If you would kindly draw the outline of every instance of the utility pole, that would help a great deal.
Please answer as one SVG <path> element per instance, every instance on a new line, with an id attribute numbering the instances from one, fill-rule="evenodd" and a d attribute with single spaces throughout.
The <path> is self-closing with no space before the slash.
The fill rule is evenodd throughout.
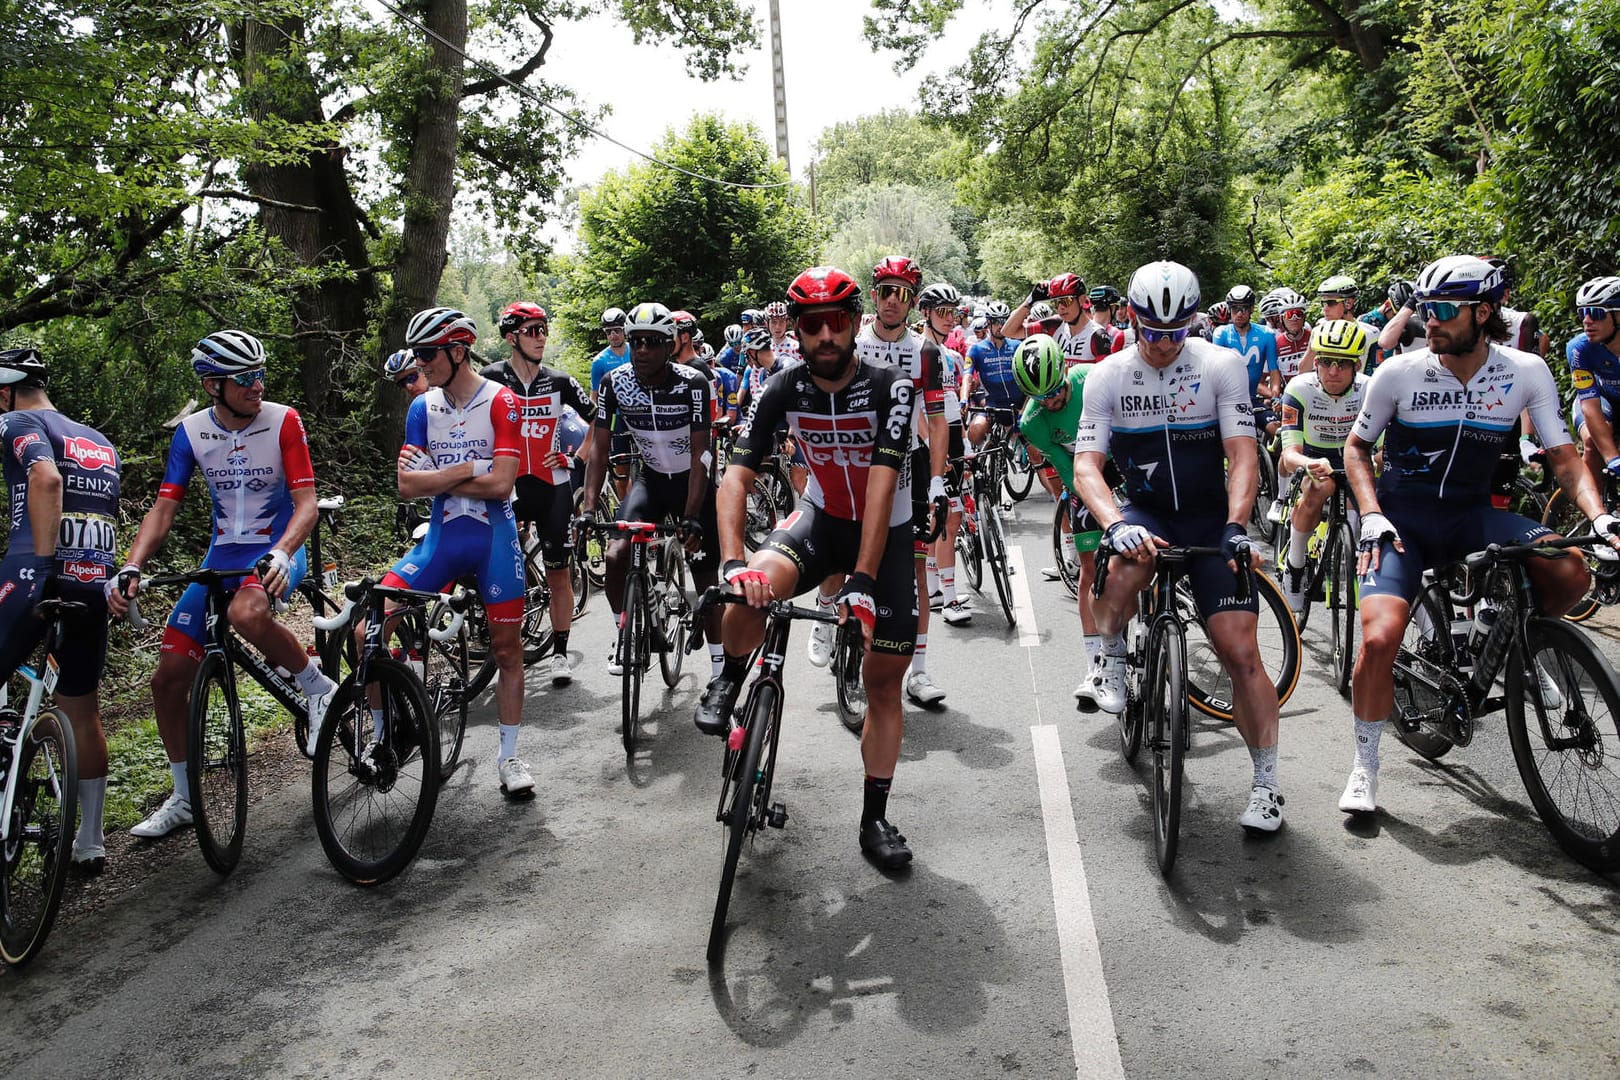
<path id="1" fill-rule="evenodd" d="M 779 0 L 770 0 L 770 23 L 772 46 L 775 113 L 775 129 L 778 154 L 791 175 L 787 126 L 787 114 Z"/>

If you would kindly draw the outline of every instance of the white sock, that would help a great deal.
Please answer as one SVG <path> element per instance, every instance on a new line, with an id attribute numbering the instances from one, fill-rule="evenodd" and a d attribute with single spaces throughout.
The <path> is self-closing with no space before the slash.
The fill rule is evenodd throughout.
<path id="1" fill-rule="evenodd" d="M 80 817 L 76 846 L 81 849 L 105 846 L 103 827 L 103 810 L 108 779 L 104 776 L 96 779 L 83 779 L 78 782 L 79 811 Z"/>
<path id="2" fill-rule="evenodd" d="M 307 696 L 325 692 L 331 689 L 335 684 L 323 674 L 318 664 L 312 660 L 307 662 L 304 668 L 294 674 L 294 678 L 300 690 Z"/>
<path id="3" fill-rule="evenodd" d="M 1101 635 L 1100 641 L 1103 654 L 1112 657 L 1124 656 L 1126 652 L 1126 647 L 1122 636 L 1118 635 L 1111 636 Z"/>
<path id="4" fill-rule="evenodd" d="M 188 769 L 186 761 L 174 762 L 169 763 L 173 780 L 175 793 L 182 802 L 189 804 L 189 792 Z"/>
<path id="5" fill-rule="evenodd" d="M 935 593 L 941 591 L 943 583 L 943 574 L 934 555 L 929 555 L 926 559 L 926 574 L 927 588 L 930 596 Z M 947 601 L 951 598 L 947 596 Z"/>
<path id="6" fill-rule="evenodd" d="M 711 679 L 721 674 L 724 668 L 725 655 L 723 645 L 719 643 L 708 643 L 708 650 L 711 662 Z"/>
<path id="7" fill-rule="evenodd" d="M 1101 650 L 1102 642 L 1101 635 L 1089 634 L 1084 636 L 1084 647 L 1088 662 L 1094 663 Z"/>
<path id="8" fill-rule="evenodd" d="M 1302 568 L 1306 565 L 1309 534 L 1291 526 L 1287 557 L 1288 566 L 1297 569 Z"/>
<path id="9" fill-rule="evenodd" d="M 816 594 L 815 601 L 818 610 L 825 611 L 830 611 L 834 608 L 837 595 L 836 592 L 830 595 L 824 594 L 818 589 Z"/>
<path id="10" fill-rule="evenodd" d="M 1353 717 L 1356 742 L 1355 764 L 1375 773 L 1378 769 L 1380 761 L 1379 743 L 1384 725 L 1383 721 L 1367 722 Z"/>
<path id="11" fill-rule="evenodd" d="M 498 724 L 499 731 L 500 747 L 498 760 L 504 760 L 516 756 L 516 745 L 520 725 Z"/>
<path id="12" fill-rule="evenodd" d="M 911 665 L 911 672 L 919 674 L 925 673 L 926 667 L 927 634 L 918 634 L 915 643 Z"/>
<path id="13" fill-rule="evenodd" d="M 1249 747 L 1253 766 L 1253 786 L 1269 788 L 1273 791 L 1280 791 L 1277 780 L 1278 747 L 1274 744 L 1267 747 Z"/>
<path id="14" fill-rule="evenodd" d="M 957 598 L 955 575 L 955 565 L 947 567 L 940 567 L 938 577 L 944 601 L 947 604 L 953 603 Z"/>

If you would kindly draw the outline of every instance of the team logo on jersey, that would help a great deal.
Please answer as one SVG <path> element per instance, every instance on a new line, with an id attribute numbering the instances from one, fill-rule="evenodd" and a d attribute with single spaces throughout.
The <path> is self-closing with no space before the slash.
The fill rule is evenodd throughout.
<path id="1" fill-rule="evenodd" d="M 232 449 L 226 456 L 227 465 L 237 469 L 247 466 L 250 460 L 250 456 L 246 448 L 238 446 Z"/>
<path id="2" fill-rule="evenodd" d="M 1577 390 L 1582 390 L 1591 388 L 1594 384 L 1594 378 L 1590 371 L 1583 369 L 1575 369 L 1572 373 L 1572 385 Z"/>
<path id="3" fill-rule="evenodd" d="M 91 439 L 74 436 L 66 436 L 63 442 L 64 454 L 75 461 L 81 469 L 116 469 L 116 455 L 113 449 L 109 446 L 98 443 Z"/>
<path id="4" fill-rule="evenodd" d="M 19 461 L 22 459 L 22 453 L 28 446 L 36 444 L 42 441 L 38 433 L 30 432 L 14 439 L 12 445 L 12 451 Z"/>
<path id="5" fill-rule="evenodd" d="M 102 564 L 95 562 L 75 561 L 62 564 L 62 574 L 84 583 L 90 583 L 102 580 L 106 577 L 106 569 Z"/>

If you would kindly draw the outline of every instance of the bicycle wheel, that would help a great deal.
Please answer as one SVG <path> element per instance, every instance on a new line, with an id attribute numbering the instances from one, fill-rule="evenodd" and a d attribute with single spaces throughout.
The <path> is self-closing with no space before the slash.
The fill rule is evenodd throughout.
<path id="1" fill-rule="evenodd" d="M 791 513 L 792 491 L 790 483 L 777 467 L 768 464 L 756 474 L 754 492 L 748 495 L 745 513 L 745 547 L 750 553 L 763 545 L 782 518 Z"/>
<path id="2" fill-rule="evenodd" d="M 467 637 L 464 625 L 455 638 L 442 642 L 432 642 L 424 632 L 414 639 L 421 643 L 424 666 L 422 674 L 429 710 L 438 732 L 440 783 L 446 782 L 457 763 L 464 739 L 468 713 L 468 680 Z M 437 627 L 451 617 L 436 601 L 428 610 L 425 627 Z"/>
<path id="3" fill-rule="evenodd" d="M 521 639 L 523 651 L 523 666 L 530 666 L 550 653 L 553 639 L 553 630 L 550 617 L 550 591 L 544 568 L 538 560 L 538 548 L 527 551 L 524 556 L 525 584 L 524 608 L 521 627 Z"/>
<path id="4" fill-rule="evenodd" d="M 690 607 L 686 589 L 687 565 L 685 551 L 678 538 L 672 537 L 664 542 L 663 573 L 654 585 L 656 600 L 654 604 L 654 618 L 662 639 L 663 648 L 659 652 L 659 664 L 665 686 L 673 688 L 679 680 L 686 653 L 687 639 L 686 616 Z"/>
<path id="5" fill-rule="evenodd" d="M 973 590 L 982 594 L 983 568 L 983 556 L 976 516 L 964 514 L 956 537 L 957 563 L 964 573 L 968 583 Z"/>
<path id="6" fill-rule="evenodd" d="M 1127 671 L 1128 694 L 1126 706 L 1117 716 L 1121 753 L 1126 763 L 1134 765 L 1143 741 L 1144 725 L 1144 705 L 1142 693 L 1132 677 L 1133 670 L 1139 672 L 1144 661 L 1142 656 L 1132 656 Z M 1132 641 L 1141 639 L 1138 629 L 1140 616 L 1134 616 L 1126 631 L 1126 640 Z"/>
<path id="7" fill-rule="evenodd" d="M 980 525 L 980 535 L 985 547 L 985 557 L 995 584 L 997 595 L 1009 629 L 1016 627 L 1016 615 L 1011 594 L 1010 571 L 999 509 L 994 507 L 984 508 L 981 504 Z"/>
<path id="8" fill-rule="evenodd" d="M 467 693 L 469 699 L 475 698 L 487 688 L 496 675 L 498 668 L 490 643 L 487 614 L 481 600 L 476 600 L 466 613 L 464 622 L 469 670 Z"/>
<path id="9" fill-rule="evenodd" d="M 607 538 L 605 534 L 593 530 L 582 533 L 577 539 L 579 549 L 576 553 L 576 561 L 580 562 L 591 584 L 598 589 L 605 587 L 605 573 Z M 610 521 L 615 519 L 619 503 L 610 472 L 605 479 L 597 503 L 599 521 Z M 575 493 L 575 508 L 576 516 L 583 504 L 583 489 Z"/>
<path id="10" fill-rule="evenodd" d="M 1421 590 L 1411 610 L 1394 668 L 1394 732 L 1402 743 L 1427 760 L 1439 760 L 1454 746 L 1453 740 L 1428 726 L 1416 726 L 1420 717 L 1437 718 L 1445 703 L 1444 698 L 1414 674 L 1433 676 L 1455 672 L 1457 659 L 1450 631 L 1451 609 L 1447 587 L 1437 581 Z"/>
<path id="11" fill-rule="evenodd" d="M 848 730 L 857 734 L 862 731 L 868 702 L 862 678 L 863 647 L 860 632 L 852 626 L 852 622 L 838 628 L 833 660 L 838 708 L 842 721 Z"/>
<path id="12" fill-rule="evenodd" d="M 1027 448 L 1020 436 L 1009 436 L 1007 453 L 1004 457 L 1005 463 L 1002 479 L 1006 492 L 1012 501 L 1021 501 L 1029 495 L 1033 485 L 1035 471 L 1029 460 Z"/>
<path id="13" fill-rule="evenodd" d="M 725 927 L 738 864 L 745 839 L 759 828 L 762 781 L 770 766 L 768 758 L 773 742 L 770 737 L 775 723 L 778 704 L 778 687 L 767 682 L 754 687 L 747 705 L 744 744 L 731 763 L 733 767 L 724 780 L 720 816 L 725 828 L 725 851 L 722 872 L 712 919 L 706 955 L 710 963 L 719 963 L 725 948 Z"/>
<path id="14" fill-rule="evenodd" d="M 247 808 L 247 759 L 244 730 L 235 682 L 224 655 L 213 651 L 205 656 L 192 683 L 187 735 L 188 791 L 199 848 L 208 865 L 219 874 L 229 874 L 239 861 L 244 839 Z"/>
<path id="15" fill-rule="evenodd" d="M 626 754 L 634 754 L 639 737 L 639 703 L 647 653 L 648 632 L 642 580 L 639 573 L 632 572 L 625 581 L 623 620 L 618 639 L 618 659 L 622 667 L 621 682 L 621 738 Z"/>
<path id="16" fill-rule="evenodd" d="M 1052 545 L 1055 564 L 1061 581 L 1072 596 L 1078 597 L 1078 575 L 1079 569 L 1076 555 L 1072 534 L 1065 530 L 1069 513 L 1069 504 L 1066 497 L 1057 504 L 1052 529 Z"/>
<path id="17" fill-rule="evenodd" d="M 582 560 L 577 557 L 570 560 L 569 574 L 574 600 L 571 617 L 576 620 L 583 615 L 587 607 L 591 584 L 591 579 L 585 571 Z"/>
<path id="18" fill-rule="evenodd" d="M 428 718 L 428 702 L 421 681 L 405 665 L 384 655 L 367 660 L 363 686 L 354 672 L 339 687 L 322 725 L 314 762 L 312 792 L 315 823 L 322 847 L 335 870 L 357 885 L 376 885 L 395 877 L 413 860 L 431 824 L 440 787 L 438 729 Z M 373 718 L 373 704 L 382 716 Z"/>
<path id="19" fill-rule="evenodd" d="M 1219 720 L 1231 721 L 1233 707 L 1232 684 L 1199 619 L 1188 579 L 1184 577 L 1177 583 L 1176 596 L 1177 611 L 1185 631 L 1187 684 L 1191 705 L 1200 712 Z M 1286 703 L 1297 684 L 1301 662 L 1301 644 L 1297 626 L 1279 587 L 1270 577 L 1261 572 L 1254 572 L 1253 583 L 1259 600 L 1257 634 L 1261 662 L 1277 692 L 1279 705 Z"/>
<path id="20" fill-rule="evenodd" d="M 1277 545 L 1279 529 L 1267 516 L 1270 506 L 1277 496 L 1278 488 L 1277 465 L 1263 442 L 1257 441 L 1258 484 L 1256 498 L 1251 510 L 1251 521 L 1260 539 Z M 1281 530 L 1281 535 L 1286 539 L 1286 532 Z"/>
<path id="21" fill-rule="evenodd" d="M 1329 539 L 1327 550 L 1326 603 L 1331 625 L 1331 659 L 1336 689 L 1342 696 L 1349 697 L 1353 665 L 1358 613 L 1358 584 L 1356 576 L 1357 548 L 1347 524 L 1340 524 Z"/>
<path id="22" fill-rule="evenodd" d="M 1613 668 L 1585 634 L 1558 620 L 1531 618 L 1527 624 L 1528 663 L 1511 659 L 1506 674 L 1506 713 L 1508 732 L 1517 768 L 1540 818 L 1565 852 L 1600 874 L 1620 869 L 1620 717 L 1620 688 Z"/>
<path id="23" fill-rule="evenodd" d="M 77 757 L 72 726 L 60 709 L 42 711 L 17 748 L 19 759 L 3 857 L 3 872 L 0 876 L 0 958 L 17 968 L 29 962 L 43 947 L 58 911 L 69 867 L 77 814 Z"/>
<path id="24" fill-rule="evenodd" d="M 1156 618 L 1151 625 L 1147 649 L 1148 663 L 1144 684 L 1144 717 L 1150 733 L 1149 742 L 1153 757 L 1152 801 L 1156 858 L 1162 875 L 1168 876 L 1175 862 L 1179 840 L 1185 754 L 1188 744 L 1185 640 L 1180 626 L 1172 615 Z"/>
<path id="25" fill-rule="evenodd" d="M 1582 537 L 1591 534 L 1591 523 L 1562 488 L 1558 488 L 1547 501 L 1540 521 L 1555 533 L 1569 538 Z M 1578 601 L 1563 617 L 1568 621 L 1578 623 L 1587 621 L 1602 606 L 1590 592 Z"/>

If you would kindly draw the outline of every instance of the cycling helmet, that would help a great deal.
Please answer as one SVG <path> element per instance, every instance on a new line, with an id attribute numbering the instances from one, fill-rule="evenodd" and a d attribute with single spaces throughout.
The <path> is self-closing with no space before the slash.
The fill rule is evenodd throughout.
<path id="1" fill-rule="evenodd" d="M 1308 304 L 1307 298 L 1295 290 L 1288 287 L 1280 287 L 1273 292 L 1280 304 L 1280 313 L 1296 309 L 1303 310 Z"/>
<path id="2" fill-rule="evenodd" d="M 223 330 L 201 338 L 192 352 L 191 359 L 194 370 L 201 376 L 228 376 L 244 372 L 262 370 L 266 365 L 265 353 L 261 342 L 251 334 L 237 330 Z"/>
<path id="3" fill-rule="evenodd" d="M 1246 285 L 1238 285 L 1230 289 L 1224 299 L 1229 308 L 1239 306 L 1246 306 L 1253 307 L 1256 302 L 1256 295 L 1253 289 Z"/>
<path id="4" fill-rule="evenodd" d="M 957 311 L 960 315 L 965 318 L 974 313 L 975 309 L 965 301 L 958 305 Z"/>
<path id="5" fill-rule="evenodd" d="M 540 321 L 543 330 L 549 328 L 549 317 L 543 308 L 536 303 L 518 301 L 510 304 L 502 311 L 498 319 L 498 332 L 502 337 L 517 330 L 523 324 L 533 321 Z"/>
<path id="6" fill-rule="evenodd" d="M 1012 363 L 1012 371 L 1015 383 L 1025 395 L 1037 398 L 1046 396 L 1059 386 L 1066 373 L 1066 362 L 1062 349 L 1052 337 L 1042 332 L 1026 338 L 1016 351 Z"/>
<path id="7" fill-rule="evenodd" d="M 1575 302 L 1576 307 L 1595 307 L 1610 310 L 1620 310 L 1620 277 L 1606 276 L 1592 279 L 1584 283 L 1577 291 Z"/>
<path id="8" fill-rule="evenodd" d="M 1082 278 L 1076 274 L 1067 272 L 1053 277 L 1047 284 L 1048 296 L 1053 299 L 1072 297 L 1084 297 L 1086 293 L 1086 285 Z"/>
<path id="9" fill-rule="evenodd" d="M 1038 301 L 1030 305 L 1025 322 L 1038 322 L 1058 318 L 1050 303 L 1043 301 Z"/>
<path id="10" fill-rule="evenodd" d="M 699 348 L 703 347 L 706 343 L 705 337 L 700 327 L 695 326 L 691 332 L 692 336 L 692 343 L 694 347 Z M 679 329 L 679 320 L 676 321 Z"/>
<path id="11" fill-rule="evenodd" d="M 969 328 L 975 332 L 982 333 L 987 331 L 988 327 L 988 321 L 984 316 L 980 316 L 973 319 Z"/>
<path id="12" fill-rule="evenodd" d="M 1510 288 L 1512 284 L 1512 273 L 1506 258 L 1498 256 L 1480 256 L 1485 261 L 1502 272 L 1504 288 Z"/>
<path id="13" fill-rule="evenodd" d="M 1208 317 L 1212 324 L 1219 326 L 1230 322 L 1230 313 L 1225 301 L 1218 301 L 1209 308 Z"/>
<path id="14" fill-rule="evenodd" d="M 960 303 L 960 295 L 954 287 L 947 282 L 937 282 L 924 287 L 920 292 L 917 299 L 917 307 L 925 312 L 938 307 L 954 307 Z"/>
<path id="15" fill-rule="evenodd" d="M 699 342 L 695 335 L 698 329 L 697 320 L 692 314 L 684 310 L 675 310 L 671 315 L 676 334 L 686 333 L 694 335 L 694 346 Z"/>
<path id="16" fill-rule="evenodd" d="M 768 329 L 762 326 L 753 326 L 742 335 L 742 349 L 752 352 L 773 348 L 773 343 Z"/>
<path id="17" fill-rule="evenodd" d="M 419 312 L 410 319 L 405 336 L 405 344 L 407 348 L 442 346 L 454 344 L 471 345 L 477 338 L 476 323 L 461 311 L 446 307 L 434 307 Z"/>
<path id="18" fill-rule="evenodd" d="M 673 340 L 676 335 L 676 323 L 671 313 L 664 305 L 657 303 L 641 303 L 632 308 L 627 317 L 626 333 L 645 332 L 656 332 Z"/>
<path id="19" fill-rule="evenodd" d="M 614 329 L 624 329 L 626 322 L 626 314 L 621 308 L 611 307 L 603 311 L 601 317 L 601 326 L 603 330 Z"/>
<path id="20" fill-rule="evenodd" d="M 1120 305 L 1122 298 L 1118 290 L 1110 285 L 1100 285 L 1092 288 L 1089 292 L 1089 298 L 1094 305 L 1113 307 Z"/>
<path id="21" fill-rule="evenodd" d="M 915 261 L 905 256 L 894 255 L 886 257 L 873 268 L 872 279 L 874 285 L 887 280 L 902 280 L 914 290 L 921 285 L 921 270 Z"/>
<path id="22" fill-rule="evenodd" d="M 1501 270 L 1482 259 L 1467 255 L 1453 255 L 1434 261 L 1424 268 L 1415 282 L 1415 298 L 1420 301 L 1440 300 L 1485 301 L 1499 303 L 1506 287 Z"/>
<path id="23" fill-rule="evenodd" d="M 795 319 L 805 307 L 833 305 L 840 306 L 858 316 L 862 311 L 861 289 L 852 277 L 837 267 L 819 266 L 806 270 L 796 277 L 787 290 L 786 311 Z"/>
<path id="24" fill-rule="evenodd" d="M 712 346 L 706 343 L 698 347 L 696 354 L 699 360 L 707 361 L 711 360 L 715 356 L 715 352 Z"/>
<path id="25" fill-rule="evenodd" d="M 1279 290 L 1272 290 L 1261 298 L 1257 307 L 1258 313 L 1265 319 L 1280 319 L 1283 309 L 1280 299 L 1278 295 Z"/>
<path id="26" fill-rule="evenodd" d="M 1139 267 L 1132 276 L 1127 292 L 1130 309 L 1142 320 L 1159 326 L 1178 326 L 1187 322 L 1197 314 L 1200 294 L 1197 278 L 1189 268 L 1173 261 L 1159 261 Z"/>
<path id="27" fill-rule="evenodd" d="M 1357 283 L 1349 275 L 1333 275 L 1322 282 L 1317 289 L 1317 296 L 1318 300 L 1329 299 L 1338 299 L 1353 300 L 1357 298 L 1359 291 Z"/>
<path id="28" fill-rule="evenodd" d="M 382 369 L 384 378 L 392 380 L 396 379 L 407 370 L 416 367 L 416 360 L 414 356 L 409 350 L 402 349 L 394 352 L 385 359 Z"/>
<path id="29" fill-rule="evenodd" d="M 773 318 L 785 318 L 789 316 L 788 305 L 782 301 L 775 301 L 766 305 L 763 311 L 764 317 L 768 319 Z"/>
<path id="30" fill-rule="evenodd" d="M 739 324 L 746 329 L 751 326 L 763 324 L 765 320 L 764 313 L 758 309 L 749 308 L 742 311 L 739 317 Z"/>
<path id="31" fill-rule="evenodd" d="M 23 347 L 0 351 L 0 385 L 20 385 L 44 388 L 49 384 L 49 373 L 37 350 L 31 347 Z"/>
<path id="32" fill-rule="evenodd" d="M 1010 309 L 1006 303 L 998 301 L 992 301 L 986 306 L 985 316 L 990 322 L 1005 321 L 1010 314 Z"/>
<path id="33" fill-rule="evenodd" d="M 735 347 L 741 342 L 743 335 L 743 331 L 741 325 L 737 324 L 730 324 L 725 328 L 723 336 L 725 342 L 728 346 Z"/>
<path id="34" fill-rule="evenodd" d="M 1325 357 L 1349 359 L 1358 365 L 1366 354 L 1370 338 L 1367 325 L 1357 320 L 1337 319 L 1323 321 L 1313 328 L 1311 334 L 1311 348 L 1318 358 Z"/>

